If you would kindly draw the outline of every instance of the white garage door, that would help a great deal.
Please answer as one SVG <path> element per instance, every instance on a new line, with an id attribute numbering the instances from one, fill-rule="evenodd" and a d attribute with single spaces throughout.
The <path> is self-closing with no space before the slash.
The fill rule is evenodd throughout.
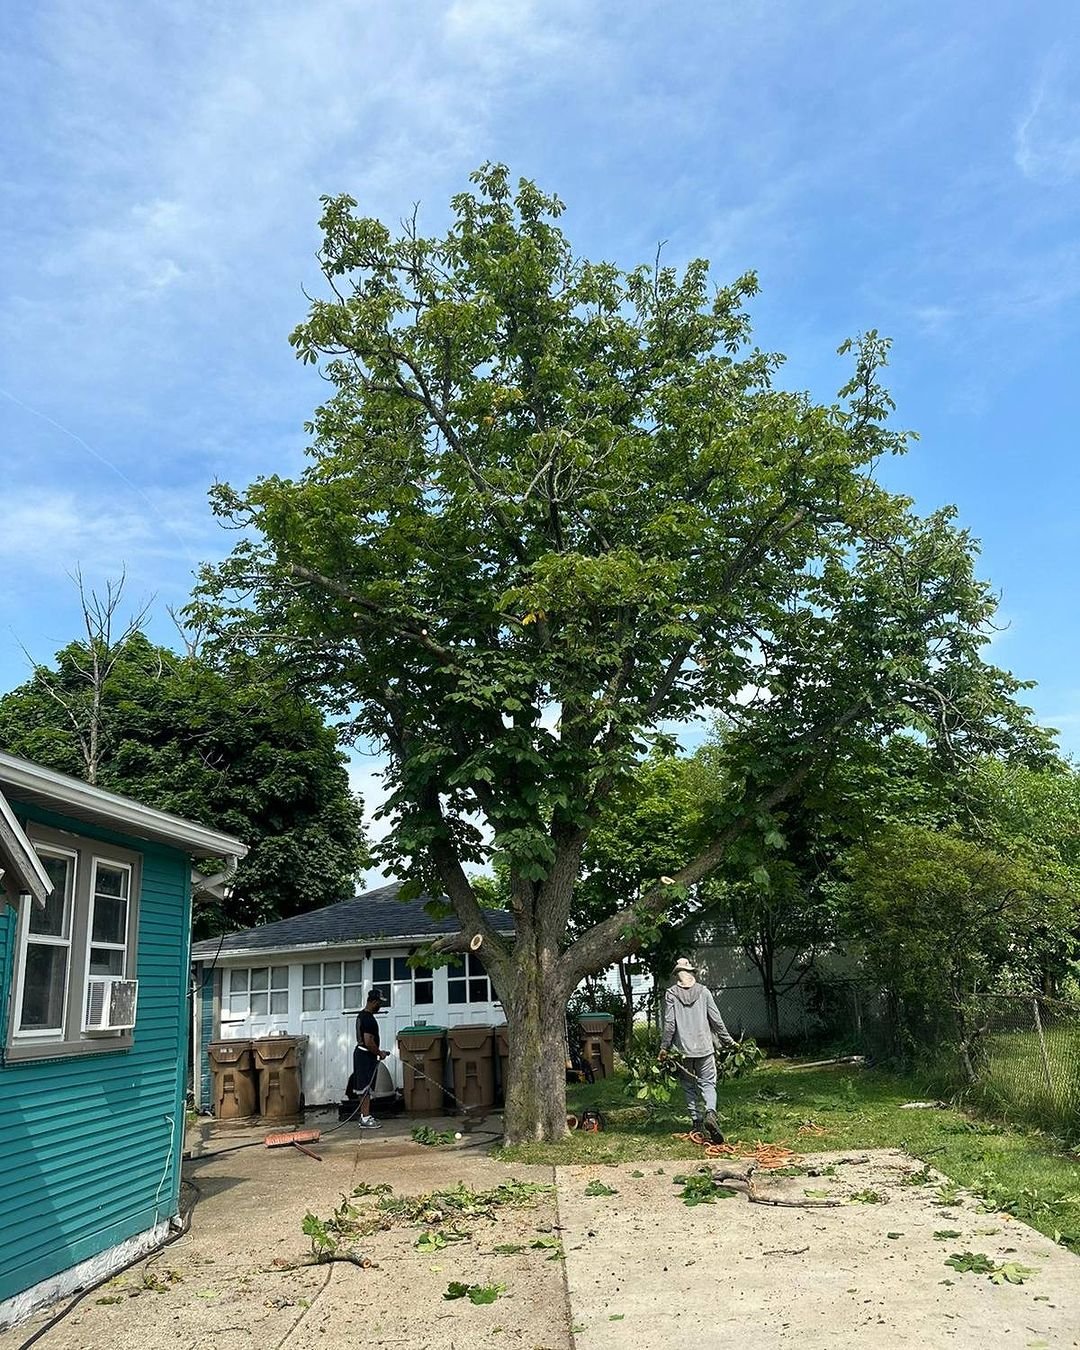
<path id="1" fill-rule="evenodd" d="M 385 1063 L 397 1088 L 403 1086 L 402 1068 L 397 1053 L 397 1035 L 407 1026 L 421 1024 L 452 1026 L 473 1023 L 498 1023 L 506 1020 L 479 961 L 472 953 L 439 970 L 409 967 L 407 950 L 367 956 L 361 951 L 344 950 L 331 959 L 252 967 L 233 966 L 222 970 L 221 1037 L 244 1038 L 280 1033 L 307 1036 L 302 1065 L 302 1092 L 308 1105 L 328 1104 L 343 1099 L 352 1066 L 356 1017 L 370 988 L 378 987 L 388 999 L 379 1015 L 381 1046 L 392 1053 Z"/>

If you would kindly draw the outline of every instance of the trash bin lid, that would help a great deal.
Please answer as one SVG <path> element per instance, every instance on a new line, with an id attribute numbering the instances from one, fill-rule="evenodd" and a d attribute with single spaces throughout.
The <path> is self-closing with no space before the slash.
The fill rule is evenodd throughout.
<path id="1" fill-rule="evenodd" d="M 232 1062 L 251 1052 L 252 1042 L 248 1039 L 228 1039 L 230 1040 L 213 1041 L 208 1044 L 207 1050 L 211 1059 L 218 1060 L 222 1062 Z"/>
<path id="2" fill-rule="evenodd" d="M 492 1035 L 493 1029 L 490 1025 L 472 1024 L 465 1024 L 449 1028 L 448 1036 L 452 1049 L 461 1050 L 475 1050 L 480 1049 L 486 1045 L 490 1048 L 493 1039 Z"/>
<path id="3" fill-rule="evenodd" d="M 578 1015 L 578 1020 L 611 1021 L 615 1020 L 613 1014 L 601 1012 L 584 1012 Z"/>
<path id="4" fill-rule="evenodd" d="M 408 1034 L 411 1035 L 418 1035 L 427 1034 L 444 1035 L 448 1032 L 446 1027 L 429 1024 L 404 1027 L 398 1033 L 399 1036 Z"/>

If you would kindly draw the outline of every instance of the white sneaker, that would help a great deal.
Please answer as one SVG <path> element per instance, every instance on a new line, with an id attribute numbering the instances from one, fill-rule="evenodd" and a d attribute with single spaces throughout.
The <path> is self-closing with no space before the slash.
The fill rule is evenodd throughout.
<path id="1" fill-rule="evenodd" d="M 382 1124 L 372 1116 L 360 1116 L 359 1124 L 361 1128 L 372 1129 L 377 1129 L 382 1128 Z"/>

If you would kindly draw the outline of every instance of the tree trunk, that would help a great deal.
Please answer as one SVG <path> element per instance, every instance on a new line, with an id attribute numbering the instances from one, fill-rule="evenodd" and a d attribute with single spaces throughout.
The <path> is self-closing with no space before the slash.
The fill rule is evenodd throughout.
<path id="1" fill-rule="evenodd" d="M 766 1009 L 769 1042 L 774 1049 L 779 1047 L 781 1035 L 777 992 L 771 968 L 763 973 L 762 985 Z"/>
<path id="2" fill-rule="evenodd" d="M 504 1137 L 507 1144 L 559 1141 L 566 1135 L 566 1015 L 565 998 L 558 981 L 542 981 L 537 972 L 527 988 L 516 990 L 505 1004 L 508 1023 L 509 1059 L 504 1111 Z"/>
<path id="3" fill-rule="evenodd" d="M 633 1043 L 634 1021 L 634 1000 L 632 978 L 627 967 L 627 962 L 625 958 L 618 962 L 618 971 L 624 999 L 624 1018 L 623 1049 L 628 1052 L 632 1049 Z"/>

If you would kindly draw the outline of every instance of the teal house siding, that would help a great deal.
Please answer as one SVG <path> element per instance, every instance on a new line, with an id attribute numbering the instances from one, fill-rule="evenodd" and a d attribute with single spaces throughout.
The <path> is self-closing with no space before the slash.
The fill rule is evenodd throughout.
<path id="1" fill-rule="evenodd" d="M 52 1059 L 0 1061 L 0 1302 L 152 1228 L 178 1214 L 187 1055 L 187 986 L 190 939 L 190 857 L 176 849 L 104 830 L 21 803 L 10 790 L 7 797 L 19 817 L 137 852 L 141 861 L 135 977 L 139 980 L 137 1017 L 131 1049 Z M 7 1044 L 7 1020 L 11 1014 L 16 918 L 14 909 L 0 900 L 0 1045 Z"/>
<path id="2" fill-rule="evenodd" d="M 212 1104 L 212 1078 L 209 1059 L 208 1048 L 215 1035 L 214 996 L 215 975 L 213 966 L 199 965 L 197 969 L 200 982 L 199 991 L 200 1008 L 199 1029 L 199 1060 L 200 1088 L 199 1101 L 203 1111 L 208 1113 Z"/>

